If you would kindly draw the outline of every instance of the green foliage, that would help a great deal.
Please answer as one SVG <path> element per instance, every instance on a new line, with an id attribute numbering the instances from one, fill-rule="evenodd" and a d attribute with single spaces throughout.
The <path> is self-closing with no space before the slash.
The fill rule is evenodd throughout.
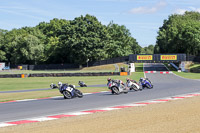
<path id="1" fill-rule="evenodd" d="M 0 29 L 0 61 L 8 61 L 6 59 L 6 55 L 5 51 L 4 42 L 5 34 L 8 32 L 5 30 Z"/>
<path id="2" fill-rule="evenodd" d="M 189 54 L 196 55 L 200 54 L 200 13 L 196 12 L 187 12 L 183 15 L 178 15 L 176 14 L 169 16 L 168 20 L 165 20 L 163 25 L 159 30 L 157 39 L 157 43 L 154 50 L 155 53 L 184 53 Z"/>
<path id="3" fill-rule="evenodd" d="M 8 32 L 1 30 L 0 33 L 0 50 L 0 60 L 6 60 L 14 64 L 27 64 L 50 63 L 73 63 L 81 65 L 86 64 L 88 60 L 93 61 L 101 60 L 110 58 L 122 56 L 126 56 L 133 53 L 141 53 L 141 48 L 136 41 L 131 35 L 128 29 L 123 25 L 122 26 L 115 24 L 112 22 L 107 26 L 101 24 L 96 17 L 87 14 L 86 16 L 82 16 L 78 17 L 73 20 L 57 19 L 56 18 L 52 20 L 48 23 L 44 22 L 39 23 L 36 27 L 24 27 L 20 29 L 14 29 Z M 1 40 L 4 40 L 3 43 Z"/>
<path id="4" fill-rule="evenodd" d="M 115 57 L 126 56 L 130 54 L 133 54 L 140 53 L 141 48 L 138 44 L 135 39 L 131 37 L 131 35 L 129 31 L 124 25 L 120 26 L 118 24 L 114 24 L 112 21 L 107 27 L 109 35 L 109 42 L 106 47 L 106 50 L 108 54 L 108 57 L 111 58 Z"/>
<path id="5" fill-rule="evenodd" d="M 102 25 L 97 19 L 96 17 L 88 15 L 84 17 L 82 16 L 74 19 L 73 21 L 70 21 L 70 27 L 66 28 L 63 31 L 63 35 L 60 36 L 61 44 L 61 48 L 64 55 L 67 54 L 65 57 L 69 57 L 67 58 L 70 62 L 74 63 L 79 64 L 85 64 L 89 58 L 90 61 L 94 61 L 103 59 L 107 56 L 104 50 L 104 46 L 105 46 L 107 42 L 106 30 L 106 26 Z M 65 51 L 69 51 L 66 54 Z"/>
<path id="6" fill-rule="evenodd" d="M 11 31 L 6 33 L 5 36 L 4 46 L 6 55 L 6 57 L 10 63 L 17 64 L 26 63 L 35 64 L 39 61 L 41 60 L 43 53 L 44 49 L 43 47 L 44 43 L 43 38 L 44 40 L 44 36 L 42 33 L 39 29 L 35 28 L 23 27 L 25 28 L 18 29 L 14 29 Z"/>
<path id="7" fill-rule="evenodd" d="M 141 54 L 154 54 L 154 45 L 149 45 L 149 46 L 142 48 Z"/>

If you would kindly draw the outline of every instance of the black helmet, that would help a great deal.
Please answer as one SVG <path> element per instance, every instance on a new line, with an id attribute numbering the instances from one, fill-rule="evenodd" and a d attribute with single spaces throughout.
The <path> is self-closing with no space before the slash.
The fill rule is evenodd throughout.
<path id="1" fill-rule="evenodd" d="M 128 78 L 125 80 L 129 81 L 131 79 Z"/>

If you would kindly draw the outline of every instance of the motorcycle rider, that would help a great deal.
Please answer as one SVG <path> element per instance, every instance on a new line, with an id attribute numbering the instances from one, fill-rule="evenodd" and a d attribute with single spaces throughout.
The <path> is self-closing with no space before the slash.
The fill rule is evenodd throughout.
<path id="1" fill-rule="evenodd" d="M 111 80 L 111 78 L 108 78 L 107 81 L 108 81 L 107 86 L 108 86 L 110 82 L 114 82 L 120 85 L 120 86 L 123 85 L 124 87 L 124 84 L 122 80 Z"/>
<path id="2" fill-rule="evenodd" d="M 144 79 L 146 80 L 152 84 L 152 82 L 147 78 Z"/>
<path id="3" fill-rule="evenodd" d="M 137 84 L 137 82 L 136 81 L 129 78 L 125 79 L 128 81 L 126 82 L 130 81 Z"/>
<path id="4" fill-rule="evenodd" d="M 70 84 L 69 86 L 68 83 L 63 84 L 62 82 L 58 82 L 58 87 L 61 93 L 65 86 L 68 87 L 68 86 L 74 89 L 76 88 L 74 86 Z"/>
<path id="5" fill-rule="evenodd" d="M 140 78 L 139 83 L 143 84 L 144 83 L 145 83 L 145 81 L 149 82 L 151 85 L 152 86 L 153 86 L 151 81 L 147 78 Z M 144 87 L 142 84 L 143 89 Z"/>
<path id="6" fill-rule="evenodd" d="M 110 79 L 112 78 L 107 78 L 108 84 L 107 82 L 107 87 L 112 80 Z"/>
<path id="7" fill-rule="evenodd" d="M 58 88 L 61 93 L 63 88 L 64 87 L 62 83 L 62 82 L 59 81 L 58 84 Z"/>
<path id="8" fill-rule="evenodd" d="M 141 83 L 145 81 L 146 79 L 149 83 L 153 83 L 147 78 L 140 78 L 140 80 L 139 80 Z"/>

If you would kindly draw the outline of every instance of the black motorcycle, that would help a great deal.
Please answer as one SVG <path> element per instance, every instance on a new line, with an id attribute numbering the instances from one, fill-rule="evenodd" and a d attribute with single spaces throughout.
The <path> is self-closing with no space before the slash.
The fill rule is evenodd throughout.
<path id="1" fill-rule="evenodd" d="M 78 83 L 80 86 L 81 87 L 87 87 L 87 86 L 83 81 L 79 81 Z"/>

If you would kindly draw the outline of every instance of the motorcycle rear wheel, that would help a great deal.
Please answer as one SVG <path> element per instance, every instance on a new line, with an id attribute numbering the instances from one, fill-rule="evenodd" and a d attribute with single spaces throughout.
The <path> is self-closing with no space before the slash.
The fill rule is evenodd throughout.
<path id="1" fill-rule="evenodd" d="M 73 96 L 69 93 L 71 92 L 65 91 L 63 91 L 64 98 L 67 99 L 71 99 L 72 97 Z"/>

